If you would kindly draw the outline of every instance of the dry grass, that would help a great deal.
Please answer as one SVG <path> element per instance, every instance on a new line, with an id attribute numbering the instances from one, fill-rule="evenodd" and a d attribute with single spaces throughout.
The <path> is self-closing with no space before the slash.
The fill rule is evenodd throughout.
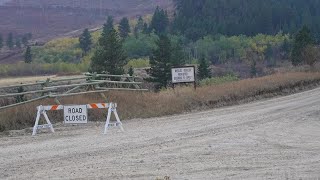
<path id="1" fill-rule="evenodd" d="M 159 93 L 147 92 L 110 92 L 106 93 L 109 102 L 117 102 L 119 107 L 118 110 L 122 119 L 143 118 L 171 115 L 196 110 L 201 110 L 228 105 L 236 104 L 266 97 L 271 97 L 280 95 L 293 93 L 308 88 L 317 86 L 320 82 L 320 73 L 295 72 L 293 73 L 277 74 L 260 78 L 242 80 L 240 81 L 216 85 L 200 87 L 195 91 L 190 87 L 182 87 L 174 90 L 170 89 Z M 56 103 L 51 99 L 41 101 L 5 110 L 0 111 L 0 131 L 32 127 L 35 119 L 37 105 L 51 105 Z M 90 95 L 69 97 L 61 99 L 62 104 L 84 104 L 88 103 L 101 102 L 103 98 L 98 94 L 92 94 Z M 101 111 L 89 110 L 89 118 L 92 120 L 103 121 L 105 114 Z M 49 112 L 49 115 L 53 122 L 62 122 L 62 112 Z"/>
<path id="2" fill-rule="evenodd" d="M 39 76 L 34 76 L 16 77 L 4 78 L 0 78 L 0 85 L 1 87 L 6 86 L 17 84 L 23 84 L 34 83 L 37 81 L 46 81 L 48 77 L 49 78 L 52 80 L 59 80 L 68 78 L 72 78 L 83 77 L 83 75 L 68 73 L 60 73 L 57 75 Z"/>
<path id="3" fill-rule="evenodd" d="M 24 84 L 29 83 L 34 83 L 35 81 L 46 80 L 46 78 L 52 78 L 56 76 L 46 76 L 48 77 L 40 76 L 32 76 L 30 77 L 16 77 L 0 79 L 0 86 L 8 86 L 13 84 L 17 84 L 24 83 Z"/>

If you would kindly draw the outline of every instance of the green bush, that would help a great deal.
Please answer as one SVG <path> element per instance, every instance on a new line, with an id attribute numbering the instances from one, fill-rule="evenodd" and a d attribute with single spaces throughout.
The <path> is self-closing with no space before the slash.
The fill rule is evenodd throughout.
<path id="1" fill-rule="evenodd" d="M 148 56 L 150 56 L 152 52 L 152 50 L 156 48 L 156 44 L 155 43 L 158 38 L 158 36 L 152 33 L 150 35 L 139 33 L 137 37 L 133 36 L 127 37 L 123 45 L 123 47 L 126 52 L 129 59 L 136 58 L 140 58 Z"/>

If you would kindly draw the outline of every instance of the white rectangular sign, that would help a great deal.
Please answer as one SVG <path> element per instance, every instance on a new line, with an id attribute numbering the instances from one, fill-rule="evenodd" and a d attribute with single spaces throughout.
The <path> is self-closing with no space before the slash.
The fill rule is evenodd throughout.
<path id="1" fill-rule="evenodd" d="M 73 105 L 71 106 L 64 106 L 64 122 L 67 124 L 81 124 L 86 123 L 88 122 L 87 107 L 86 105 Z"/>
<path id="2" fill-rule="evenodd" d="M 179 68 L 172 68 L 172 83 L 180 83 L 191 82 L 195 82 L 195 68 L 193 67 L 183 67 Z"/>

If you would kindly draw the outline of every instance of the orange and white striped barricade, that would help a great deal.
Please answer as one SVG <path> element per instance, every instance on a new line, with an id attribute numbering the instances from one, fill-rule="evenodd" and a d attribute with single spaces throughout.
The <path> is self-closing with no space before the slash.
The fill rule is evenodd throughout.
<path id="1" fill-rule="evenodd" d="M 93 104 L 81 105 L 59 105 L 43 106 L 41 105 L 37 107 L 37 114 L 35 123 L 33 128 L 33 132 L 32 134 L 33 136 L 37 134 L 37 130 L 42 129 L 50 129 L 52 133 L 54 133 L 54 129 L 52 124 L 46 112 L 51 111 L 64 110 L 65 115 L 64 116 L 64 123 L 69 123 L 73 124 L 78 123 L 84 124 L 82 123 L 87 123 L 87 117 L 83 118 L 81 122 L 70 121 L 70 119 L 75 120 L 74 118 L 70 118 L 70 117 L 69 113 L 66 117 L 66 112 L 72 113 L 72 110 L 69 110 L 65 108 L 70 108 L 78 106 L 84 106 L 86 107 L 85 112 L 86 115 L 87 109 L 108 109 L 108 112 L 105 126 L 104 127 L 104 132 L 102 133 L 106 134 L 109 127 L 116 127 L 114 126 L 120 127 L 121 130 L 124 131 L 122 124 L 122 123 L 117 112 L 117 104 L 115 103 L 91 103 Z M 45 124 L 39 125 L 39 121 L 42 114 L 43 115 L 45 119 L 47 124 Z M 112 112 L 114 114 L 116 118 L 116 123 L 111 123 L 110 121 Z M 79 113 L 79 111 L 75 111 L 74 113 Z"/>
<path id="2" fill-rule="evenodd" d="M 122 124 L 122 123 L 117 112 L 117 104 L 115 103 L 101 103 L 97 104 L 89 104 L 87 105 L 88 109 L 98 109 L 107 108 L 108 110 L 108 112 L 106 122 L 104 129 L 104 134 L 107 134 L 107 131 L 109 127 L 120 127 L 121 130 L 124 131 Z M 116 118 L 116 122 L 114 123 L 110 123 L 111 116 L 112 112 L 114 114 Z"/>

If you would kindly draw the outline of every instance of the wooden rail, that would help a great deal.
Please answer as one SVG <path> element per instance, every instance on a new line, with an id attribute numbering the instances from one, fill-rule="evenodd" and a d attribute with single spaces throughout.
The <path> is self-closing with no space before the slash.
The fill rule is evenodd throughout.
<path id="1" fill-rule="evenodd" d="M 9 108 L 17 106 L 24 104 L 30 103 L 36 101 L 43 99 L 45 99 L 49 97 L 49 95 L 45 96 L 43 96 L 29 100 L 22 102 L 18 103 L 5 106 L 0 107 L 0 110 Z"/>
<path id="2" fill-rule="evenodd" d="M 58 89 L 52 88 L 54 89 L 47 90 L 43 90 L 31 91 L 18 93 L 4 94 L 0 95 L 0 98 L 5 97 L 11 97 L 30 94 L 42 93 L 47 92 L 51 92 L 56 90 Z"/>

